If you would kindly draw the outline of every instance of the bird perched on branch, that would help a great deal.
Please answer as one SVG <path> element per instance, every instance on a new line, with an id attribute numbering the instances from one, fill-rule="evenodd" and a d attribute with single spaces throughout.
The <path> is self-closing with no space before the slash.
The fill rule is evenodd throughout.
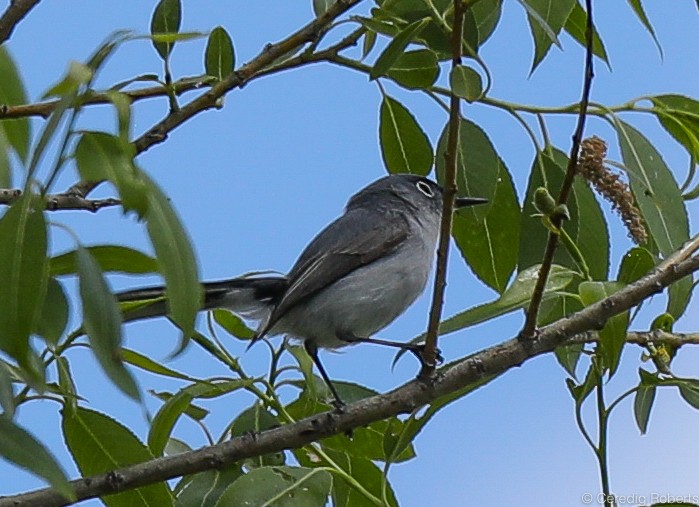
<path id="1" fill-rule="evenodd" d="M 429 179 L 415 175 L 399 174 L 384 177 L 372 183 L 351 197 L 343 214 L 324 229 L 310 242 L 286 276 L 241 277 L 220 281 L 203 283 L 204 297 L 202 310 L 220 308 L 228 309 L 246 319 L 257 321 L 259 325 L 251 344 L 267 336 L 285 334 L 303 341 L 304 346 L 332 393 L 338 406 L 343 403 L 318 357 L 318 348 L 336 348 L 359 342 L 380 344 L 410 350 L 422 361 L 422 346 L 376 339 L 371 337 L 392 322 L 408 308 L 423 291 L 431 270 L 439 234 L 443 195 L 441 186 Z M 167 304 L 164 298 L 164 287 L 151 287 L 116 294 L 120 302 L 153 300 L 153 304 L 141 305 L 125 312 L 124 321 L 167 315 Z M 486 199 L 466 197 L 455 199 L 455 208 L 485 203 Z"/>

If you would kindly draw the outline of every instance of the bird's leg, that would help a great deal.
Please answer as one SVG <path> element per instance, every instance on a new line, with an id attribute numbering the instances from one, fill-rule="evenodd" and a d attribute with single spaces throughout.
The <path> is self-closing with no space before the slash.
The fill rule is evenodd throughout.
<path id="1" fill-rule="evenodd" d="M 342 401 L 320 360 L 318 354 L 318 348 L 315 342 L 311 340 L 304 340 L 304 348 L 309 355 L 316 366 L 335 399 L 333 404 L 336 409 L 340 409 L 345 406 L 344 402 Z"/>
<path id="2" fill-rule="evenodd" d="M 425 348 L 425 344 L 418 344 L 397 342 L 375 338 L 359 337 L 349 332 L 339 332 L 337 335 L 338 339 L 347 343 L 370 343 L 392 347 L 412 352 L 419 360 L 422 366 L 435 366 L 426 364 L 423 354 Z M 436 350 L 436 356 L 437 362 L 440 363 L 444 360 L 439 350 Z"/>

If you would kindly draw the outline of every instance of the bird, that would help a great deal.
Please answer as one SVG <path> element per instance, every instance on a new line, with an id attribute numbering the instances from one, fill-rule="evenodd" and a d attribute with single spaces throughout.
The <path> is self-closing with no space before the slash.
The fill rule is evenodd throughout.
<path id="1" fill-rule="evenodd" d="M 393 174 L 378 179 L 351 196 L 342 215 L 320 231 L 302 252 L 287 275 L 240 276 L 232 279 L 202 283 L 204 296 L 202 310 L 227 309 L 247 320 L 258 322 L 258 326 L 250 346 L 267 336 L 284 335 L 300 340 L 330 390 L 337 408 L 344 404 L 319 358 L 319 348 L 334 349 L 360 342 L 384 345 L 411 351 L 423 362 L 421 345 L 383 340 L 372 337 L 402 314 L 424 290 L 431 271 L 439 235 L 444 191 L 439 184 L 425 177 L 411 174 Z M 154 301 L 152 304 L 136 305 L 124 312 L 124 322 L 168 314 L 164 286 L 131 290 L 116 294 L 118 302 Z M 455 209 L 487 203 L 487 199 L 475 197 L 456 197 Z"/>

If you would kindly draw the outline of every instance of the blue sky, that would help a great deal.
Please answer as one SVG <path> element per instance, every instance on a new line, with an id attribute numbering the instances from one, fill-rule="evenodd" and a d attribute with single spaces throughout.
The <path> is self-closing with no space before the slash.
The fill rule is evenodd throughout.
<path id="1" fill-rule="evenodd" d="M 349 195 L 385 173 L 377 138 L 380 92 L 364 75 L 323 63 L 257 80 L 226 96 L 224 109 L 205 113 L 173 132 L 168 141 L 139 156 L 139 163 L 169 194 L 196 246 L 203 278 L 218 279 L 257 269 L 287 270 L 312 236 L 340 213 Z M 575 426 L 572 403 L 564 383 L 565 375 L 552 356 L 538 357 L 450 406 L 435 418 L 415 443 L 418 459 L 393 468 L 391 479 L 402 506 L 423 505 L 438 499 L 441 505 L 578 505 L 582 494 L 599 492 L 599 482 L 594 458 Z M 671 92 L 699 96 L 697 8 L 693 1 L 645 2 L 665 54 L 662 61 L 652 41 L 625 2 L 596 2 L 596 20 L 610 56 L 613 72 L 597 61 L 593 101 L 616 105 L 637 96 Z M 699 417 L 673 390 L 659 393 L 647 436 L 640 436 L 633 420 L 631 401 L 624 402 L 612 417 L 610 439 L 611 482 L 615 493 L 652 499 L 651 494 L 699 495 L 695 472 L 699 464 L 699 444 L 694 436 Z M 147 33 L 155 1 L 92 2 L 42 2 L 18 28 L 8 46 L 20 67 L 30 96 L 34 100 L 64 73 L 68 60 L 84 60 L 112 30 L 126 29 Z M 532 45 L 523 9 L 513 1 L 505 2 L 502 24 L 481 52 L 495 78 L 491 96 L 515 102 L 557 106 L 579 100 L 582 51 L 569 37 L 563 36 L 564 53 L 555 49 L 529 79 Z M 239 64 L 253 58 L 266 43 L 278 40 L 312 18 L 311 1 L 258 0 L 254 2 L 184 1 L 183 30 L 207 30 L 222 24 L 233 37 Z M 351 380 L 384 392 L 410 379 L 419 366 L 408 356 L 391 372 L 392 351 L 360 345 L 336 354 L 322 354 L 332 378 Z M 464 107 L 464 115 L 484 127 L 513 176 L 521 199 L 534 151 L 523 129 L 502 112 L 476 105 Z M 111 414 L 145 439 L 147 428 L 141 409 L 110 386 L 87 351 L 78 349 L 71 356 L 78 387 L 91 406 Z M 51 219 L 74 227 L 85 244 L 119 243 L 150 252 L 143 226 L 112 209 L 96 213 L 55 213 Z M 121 47 L 99 75 L 98 86 L 105 87 L 138 74 L 162 72 L 160 61 L 149 42 L 141 40 Z M 522 324 L 519 314 L 446 337 L 439 344 L 448 361 L 513 336 Z M 73 477 L 78 474 L 61 439 L 57 404 L 46 402 L 23 406 L 18 419 L 53 450 Z M 479 284 L 454 249 L 451 261 L 445 315 L 494 298 L 496 294 Z M 163 321 L 129 325 L 126 345 L 165 361 L 177 344 L 177 331 Z M 426 97 L 387 84 L 387 91 L 410 107 L 434 144 L 446 120 L 445 113 Z M 681 182 L 687 170 L 687 156 L 651 118 L 635 114 L 625 116 L 654 141 Z M 423 331 L 430 299 L 426 294 L 399 320 L 380 334 L 383 339 L 405 340 Z M 201 74 L 204 40 L 178 44 L 173 55 L 174 76 Z M 193 346 L 169 365 L 196 376 L 226 373 Z M 0 461 L 0 488 L 0 495 L 42 486 L 39 480 Z M 628 347 L 609 393 L 621 393 L 636 383 L 640 349 Z M 135 109 L 135 133 L 140 133 L 168 112 L 164 99 L 138 103 Z M 210 421 L 215 433 L 253 400 L 239 396 L 218 405 Z M 113 111 L 103 106 L 88 109 L 81 120 L 84 128 L 114 129 Z M 553 143 L 567 152 L 574 119 L 566 115 L 548 122 Z M 699 377 L 698 352 L 687 347 L 673 365 L 676 375 Z M 266 371 L 269 361 L 264 347 L 255 347 L 243 356 L 243 366 L 254 374 Z M 613 267 L 630 245 L 616 219 L 611 219 Z M 605 123 L 591 118 L 586 132 L 609 140 L 610 158 L 620 160 L 614 137 Z M 695 300 L 677 330 L 693 331 L 699 327 L 699 304 Z M 177 435 L 197 446 L 205 443 L 196 428 L 183 423 Z M 116 277 L 111 280 L 115 289 L 154 283 L 155 279 Z M 52 247 L 56 252 L 71 248 L 70 238 L 55 228 Z M 138 375 L 142 385 L 159 391 L 173 386 L 155 377 Z M 68 187 L 76 177 L 70 170 L 61 177 L 56 188 Z M 697 228 L 697 205 L 689 205 L 692 232 Z M 662 311 L 664 297 L 657 297 L 649 307 Z M 242 353 L 242 345 L 229 341 L 233 353 Z M 94 195 L 109 195 L 107 186 Z M 150 411 L 159 404 L 149 399 Z"/>

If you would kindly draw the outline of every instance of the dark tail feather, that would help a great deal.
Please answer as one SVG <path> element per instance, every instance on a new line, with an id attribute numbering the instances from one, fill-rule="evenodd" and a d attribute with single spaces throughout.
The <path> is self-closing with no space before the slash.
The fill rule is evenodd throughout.
<path id="1" fill-rule="evenodd" d="M 275 305 L 281 297 L 288 283 L 286 277 L 262 277 L 256 278 L 244 277 L 227 280 L 202 283 L 204 298 L 201 310 L 224 308 L 240 313 L 244 316 L 251 315 L 253 319 L 255 314 L 262 308 Z M 124 322 L 156 317 L 166 316 L 168 312 L 164 286 L 154 286 L 115 294 L 121 307 Z"/>

